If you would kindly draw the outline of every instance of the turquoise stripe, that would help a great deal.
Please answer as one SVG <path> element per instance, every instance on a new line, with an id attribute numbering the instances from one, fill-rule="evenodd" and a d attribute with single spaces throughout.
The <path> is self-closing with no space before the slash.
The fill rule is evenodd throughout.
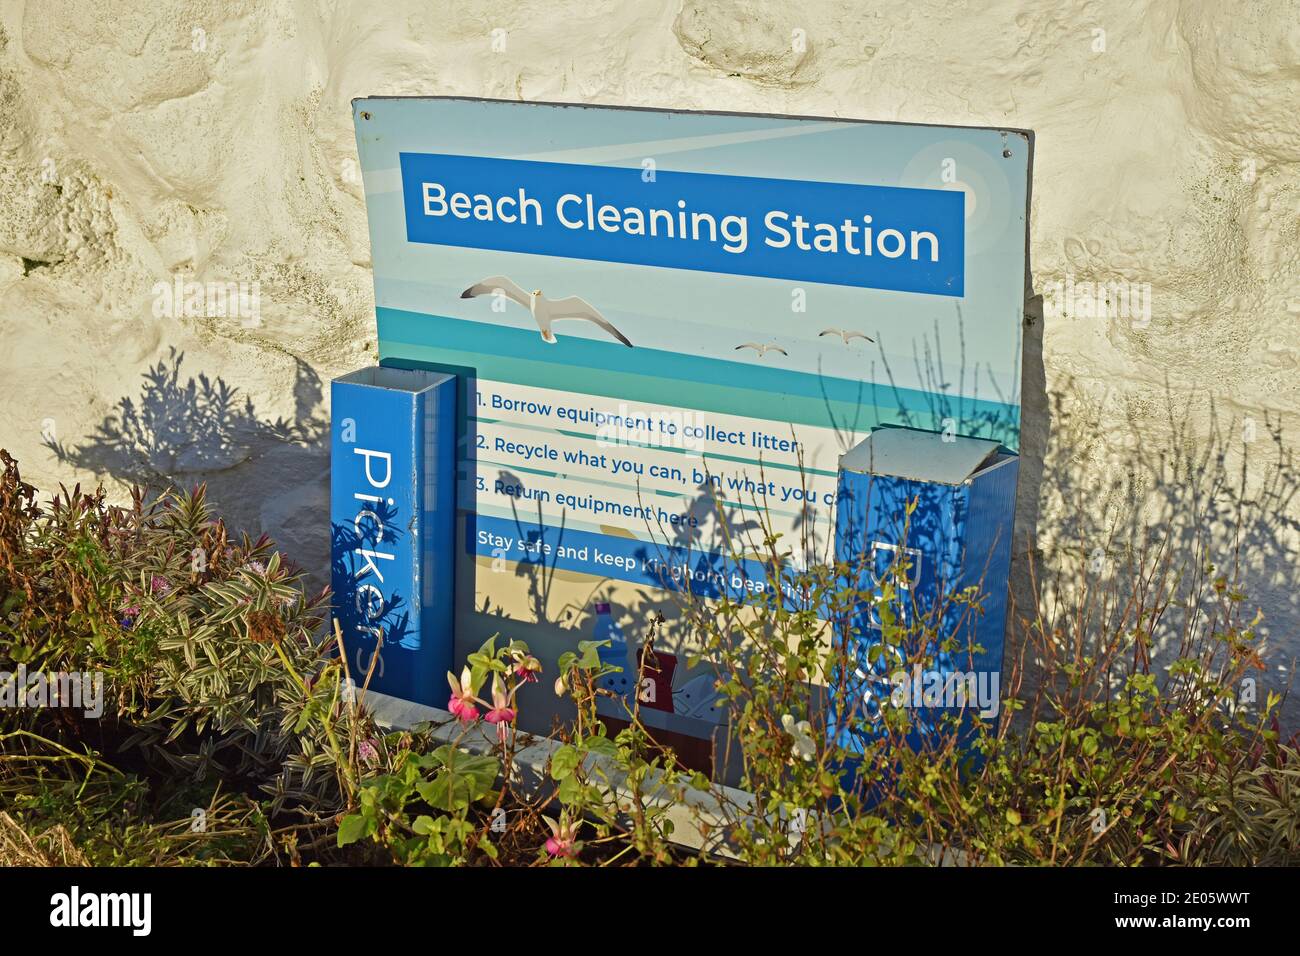
<path id="1" fill-rule="evenodd" d="M 480 378 L 529 386 L 783 422 L 862 432 L 881 425 L 894 424 L 939 431 L 953 418 L 958 434 L 995 438 L 1014 450 L 1018 445 L 1019 407 L 1005 403 L 945 395 L 698 356 L 568 336 L 544 345 L 535 331 L 380 307 L 377 314 L 381 360 L 389 364 L 415 363 L 471 369 Z"/>

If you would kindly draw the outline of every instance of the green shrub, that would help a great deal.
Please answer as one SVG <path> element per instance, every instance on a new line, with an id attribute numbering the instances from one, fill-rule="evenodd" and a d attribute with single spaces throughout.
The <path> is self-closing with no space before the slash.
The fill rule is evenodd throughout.
<path id="1" fill-rule="evenodd" d="M 1233 582 L 1201 556 L 1178 568 L 1160 551 L 1129 555 L 1107 574 L 1080 558 L 1073 595 L 1051 598 L 1035 583 L 1028 607 L 1014 607 L 999 721 L 950 712 L 917 741 L 914 711 L 902 706 L 850 717 L 866 743 L 852 753 L 826 733 L 831 690 L 851 665 L 846 635 L 864 604 L 876 604 L 883 645 L 904 668 L 933 666 L 939 617 L 981 614 L 981 589 L 967 589 L 931 615 L 897 613 L 906 566 L 892 568 L 877 593 L 845 586 L 854 568 L 819 561 L 792 572 L 789 546 L 768 527 L 729 542 L 733 557 L 763 555 L 769 586 L 743 601 L 678 595 L 699 655 L 716 666 L 748 798 L 683 770 L 642 724 L 636 700 L 624 701 L 626 727 L 613 736 L 596 713 L 605 674 L 596 642 L 584 641 L 557 661 L 555 692 L 571 698 L 577 715 L 543 742 L 519 731 L 518 690 L 547 671 L 522 642 L 494 636 L 453 676 L 453 715 L 443 724 L 382 733 L 363 706 L 368 675 L 351 675 L 324 626 L 329 594 L 305 595 L 302 578 L 266 540 L 231 535 L 198 489 L 112 507 L 101 493 L 62 490 L 43 508 L 7 453 L 0 455 L 0 670 L 103 672 L 107 707 L 97 720 L 69 708 L 0 710 L 0 862 L 99 864 L 393 863 L 403 865 L 602 865 L 737 862 L 759 865 L 1037 864 L 1264 865 L 1300 863 L 1300 753 L 1278 737 L 1275 692 L 1256 702 L 1244 690 L 1261 668 L 1257 622 Z M 549 753 L 540 781 L 516 758 L 546 745 Z M 976 651 L 947 639 L 939 647 L 957 660 Z M 701 849 L 682 846 L 689 824 Z"/>
<path id="2" fill-rule="evenodd" d="M 95 720 L 70 707 L 0 711 L 0 729 L 9 745 L 0 754 L 0 783 L 25 796 L 27 812 L 38 812 L 41 796 L 54 797 L 77 777 L 78 759 L 89 759 L 114 796 L 101 807 L 128 806 L 139 818 L 117 819 L 115 827 L 124 834 L 137 819 L 190 829 L 193 810 L 232 799 L 240 806 L 236 816 L 294 813 L 327 826 L 355 789 L 355 766 L 339 756 L 367 719 L 343 700 L 342 667 L 318 638 L 329 595 L 305 596 L 300 572 L 286 566 L 270 540 L 231 536 L 206 502 L 204 489 L 169 493 L 147 503 L 138 491 L 129 507 L 107 505 L 103 492 L 61 491 L 42 509 L 7 452 L 0 456 L 0 670 L 103 674 L 105 711 Z M 214 807 L 207 822 L 215 827 L 222 816 Z M 212 829 L 204 831 L 208 845 L 220 842 Z M 143 786 L 148 799 L 125 795 Z M 86 826 L 95 831 L 99 818 L 92 813 Z"/>
<path id="3" fill-rule="evenodd" d="M 934 668 L 939 620 L 981 613 L 979 589 L 957 593 L 931 613 L 895 614 L 908 568 L 890 568 L 879 593 L 858 593 L 843 582 L 857 578 L 852 567 L 824 563 L 799 573 L 789 572 L 789 547 L 765 525 L 755 537 L 733 543 L 735 554 L 765 554 L 769 585 L 757 599 L 683 600 L 683 610 L 718 672 L 743 760 L 743 787 L 755 795 L 758 813 L 734 806 L 736 852 L 753 863 L 851 864 L 961 862 L 976 864 L 1294 864 L 1300 860 L 1296 743 L 1280 744 L 1275 713 L 1281 696 L 1270 691 L 1255 706 L 1254 676 L 1260 669 L 1258 621 L 1233 583 L 1199 556 L 1181 568 L 1157 544 L 1148 553 L 1127 555 L 1109 575 L 1080 559 L 1075 594 L 1055 606 L 1035 583 L 1030 608 L 1012 608 L 1011 642 L 1002 678 L 1001 721 L 983 719 L 971 709 L 948 713 L 918 742 L 913 709 L 887 706 L 877 720 L 858 712 L 853 720 L 872 739 L 859 756 L 827 738 L 826 723 L 833 675 L 853 667 L 843 634 L 853 632 L 855 611 L 865 602 L 877 604 L 882 644 L 892 647 L 903 673 Z M 947 642 L 938 646 L 960 662 L 980 649 Z M 796 607 L 781 599 L 783 591 L 808 596 Z"/>

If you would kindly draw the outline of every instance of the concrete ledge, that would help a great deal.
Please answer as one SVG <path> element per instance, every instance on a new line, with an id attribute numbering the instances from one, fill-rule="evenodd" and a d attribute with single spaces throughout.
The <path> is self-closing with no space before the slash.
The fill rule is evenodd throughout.
<path id="1" fill-rule="evenodd" d="M 658 785 L 652 777 L 651 790 L 642 797 L 665 814 L 662 818 L 673 823 L 671 843 L 734 860 L 737 855 L 729 840 L 737 829 L 753 819 L 755 800 L 750 792 L 717 784 L 707 791 L 681 784 L 681 789 Z M 494 753 L 499 745 L 495 731 L 481 721 L 467 730 L 448 712 L 368 690 L 363 701 L 379 725 L 394 730 L 408 730 L 421 723 L 429 723 L 434 738 L 448 744 L 456 742 L 476 754 Z M 559 744 L 547 738 L 521 732 L 517 736 L 514 764 L 524 788 L 534 795 L 547 795 L 553 785 L 549 772 L 550 758 Z M 626 775 L 607 758 L 591 754 L 584 765 L 590 776 L 602 776 L 619 801 L 632 799 L 632 791 L 625 786 Z M 944 867 L 972 865 L 969 855 L 958 848 L 931 846 L 927 854 L 931 864 Z"/>
<path id="2" fill-rule="evenodd" d="M 734 852 L 728 845 L 727 837 L 752 811 L 754 800 L 752 793 L 720 785 L 706 792 L 683 784 L 684 792 L 659 785 L 651 777 L 651 788 L 642 798 L 664 812 L 664 818 L 673 824 L 672 842 L 685 847 L 734 858 Z M 396 730 L 406 730 L 422 723 L 430 724 L 435 739 L 448 743 L 457 741 L 472 752 L 482 754 L 496 751 L 499 745 L 494 731 L 481 722 L 466 731 L 449 712 L 368 690 L 363 701 L 380 726 Z M 533 794 L 546 794 L 553 784 L 549 772 L 550 758 L 559 744 L 552 740 L 521 732 L 517 736 L 514 761 L 522 783 Z M 591 754 L 584 765 L 590 778 L 604 779 L 620 802 L 632 799 L 632 791 L 625 786 L 626 775 L 607 758 Z M 729 810 L 728 806 L 738 808 L 739 813 Z"/>

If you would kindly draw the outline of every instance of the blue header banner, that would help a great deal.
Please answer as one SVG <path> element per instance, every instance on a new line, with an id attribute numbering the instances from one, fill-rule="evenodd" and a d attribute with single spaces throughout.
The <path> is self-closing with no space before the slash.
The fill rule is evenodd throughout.
<path id="1" fill-rule="evenodd" d="M 794 180 L 425 153 L 401 152 L 399 158 L 408 242 L 937 295 L 959 297 L 965 295 L 965 200 L 961 191 Z"/>

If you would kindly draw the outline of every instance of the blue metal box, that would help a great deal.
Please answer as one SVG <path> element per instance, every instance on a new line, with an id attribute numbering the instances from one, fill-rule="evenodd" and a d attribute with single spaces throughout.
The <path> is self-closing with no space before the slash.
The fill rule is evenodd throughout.
<path id="1" fill-rule="evenodd" d="M 456 376 L 424 370 L 372 367 L 343 376 L 332 381 L 331 477 L 332 579 L 334 613 L 341 626 L 346 654 L 353 679 L 362 683 L 376 647 L 380 650 L 369 688 L 384 694 L 430 706 L 445 707 L 450 694 L 445 674 L 452 669 L 456 444 Z"/>
<path id="2" fill-rule="evenodd" d="M 899 624 L 923 619 L 934 626 L 928 635 L 916 635 L 896 645 L 884 641 L 878 609 L 867 601 L 836 638 L 848 643 L 851 674 L 834 675 L 828 732 L 848 750 L 857 752 L 879 726 L 882 709 L 892 706 L 912 707 L 912 743 L 920 744 L 940 713 L 958 708 L 967 730 L 975 713 L 995 722 L 998 716 L 1018 459 L 993 441 L 901 428 L 880 428 L 841 458 L 836 526 L 836 558 L 850 567 L 849 583 L 880 597 L 885 582 L 894 584 L 891 606 Z M 953 600 L 956 595 L 971 587 L 980 589 L 978 608 Z M 907 568 L 900 581 L 889 569 Z"/>

